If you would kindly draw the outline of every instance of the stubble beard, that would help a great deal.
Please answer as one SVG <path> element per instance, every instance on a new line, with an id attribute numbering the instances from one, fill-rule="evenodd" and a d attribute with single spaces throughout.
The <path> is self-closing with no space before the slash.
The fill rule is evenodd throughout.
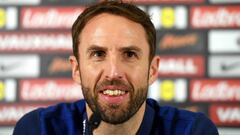
<path id="1" fill-rule="evenodd" d="M 119 85 L 126 85 L 125 83 L 120 80 L 116 81 L 112 80 L 114 81 L 109 82 L 105 81 L 96 86 L 95 90 L 91 90 L 90 88 L 86 87 L 86 85 L 82 83 L 82 89 L 84 97 L 88 105 L 93 112 L 97 112 L 100 113 L 101 119 L 106 122 L 114 125 L 123 123 L 129 120 L 139 109 L 147 98 L 147 93 L 148 85 L 147 83 L 143 86 L 136 89 L 132 88 L 134 87 L 130 85 L 127 85 L 128 88 L 130 88 L 129 93 L 129 100 L 126 105 L 122 105 L 114 104 L 104 105 L 99 102 L 97 93 L 93 93 L 97 91 L 98 86 L 100 86 L 100 87 L 108 83 Z M 135 91 L 135 95 L 134 93 Z"/>

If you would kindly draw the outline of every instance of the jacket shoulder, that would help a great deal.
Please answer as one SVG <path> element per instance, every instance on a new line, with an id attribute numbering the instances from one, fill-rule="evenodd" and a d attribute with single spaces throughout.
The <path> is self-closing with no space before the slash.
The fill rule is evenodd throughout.
<path id="1" fill-rule="evenodd" d="M 83 115 L 85 111 L 85 102 L 82 100 L 79 101 L 71 103 L 62 103 L 44 108 L 40 108 L 32 111 L 24 115 L 17 123 L 14 129 L 13 135 L 36 135 L 44 132 L 48 132 L 48 129 L 56 125 L 61 124 L 61 122 L 67 121 L 71 120 L 74 123 L 79 122 L 79 120 L 81 120 Z"/>
<path id="2" fill-rule="evenodd" d="M 38 133 L 40 133 L 40 124 L 39 113 L 41 109 L 37 109 L 35 110 L 30 112 L 26 114 L 17 122 L 13 132 L 13 135 L 30 135 Z"/>
<path id="3" fill-rule="evenodd" d="M 209 134 L 214 135 L 218 135 L 218 132 L 216 127 L 209 118 L 202 113 L 198 112 L 192 112 L 185 110 L 179 109 L 174 107 L 166 106 L 160 106 L 157 101 L 151 100 L 147 100 L 147 104 L 151 106 L 155 111 L 155 119 L 154 124 L 155 128 L 161 129 L 164 134 L 173 134 L 192 135 L 190 134 L 199 135 L 205 135 Z"/>
<path id="4" fill-rule="evenodd" d="M 41 118 L 49 119 L 54 118 L 60 118 L 58 119 L 69 117 L 74 115 L 78 115 L 81 116 L 85 111 L 85 104 L 84 100 L 79 100 L 81 101 L 77 101 L 72 103 L 60 103 L 56 105 L 52 106 L 50 106 L 41 110 L 39 114 Z"/>

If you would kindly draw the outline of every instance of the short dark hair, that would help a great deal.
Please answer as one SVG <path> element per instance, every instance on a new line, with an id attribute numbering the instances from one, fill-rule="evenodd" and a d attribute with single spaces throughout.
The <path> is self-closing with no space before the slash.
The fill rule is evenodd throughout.
<path id="1" fill-rule="evenodd" d="M 125 3 L 121 1 L 103 1 L 105 2 L 98 3 L 87 8 L 80 14 L 74 23 L 72 27 L 72 29 L 73 53 L 76 58 L 78 58 L 78 51 L 79 37 L 83 29 L 89 20 L 90 20 L 94 17 L 102 13 L 107 13 L 115 15 L 122 16 L 134 22 L 138 23 L 142 25 L 146 33 L 146 37 L 149 45 L 150 51 L 150 56 L 149 58 L 151 61 L 155 54 L 156 46 L 156 31 L 150 19 L 149 15 L 134 5 L 129 3 Z"/>

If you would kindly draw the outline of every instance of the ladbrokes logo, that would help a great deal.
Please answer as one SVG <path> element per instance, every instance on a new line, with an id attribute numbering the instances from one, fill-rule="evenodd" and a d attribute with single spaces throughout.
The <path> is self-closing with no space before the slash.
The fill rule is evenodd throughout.
<path id="1" fill-rule="evenodd" d="M 70 51 L 72 47 L 71 44 L 71 37 L 70 33 L 66 32 L 56 33 L 57 32 L 49 33 L 38 33 L 26 32 L 28 33 L 20 32 L 3 32 L 5 33 L 0 33 L 0 51 L 25 51 Z"/>
<path id="2" fill-rule="evenodd" d="M 186 80 L 182 79 L 171 80 L 169 79 L 166 79 L 162 80 L 158 80 L 154 82 L 155 83 L 151 85 L 149 89 L 148 97 L 167 102 L 182 102 L 186 101 L 187 95 L 187 84 Z"/>
<path id="3" fill-rule="evenodd" d="M 0 29 L 4 29 L 8 30 L 15 29 L 17 26 L 17 9 L 13 7 L 9 7 L 11 8 L 0 8 Z"/>
<path id="4" fill-rule="evenodd" d="M 210 116 L 213 121 L 216 125 L 223 126 L 239 126 L 240 124 L 240 109 L 239 105 L 212 105 L 210 108 Z"/>
<path id="5" fill-rule="evenodd" d="M 191 26 L 194 28 L 235 28 L 240 27 L 240 6 L 218 6 L 220 7 L 214 6 L 205 6 L 203 7 L 192 7 L 191 10 L 190 14 L 191 22 Z"/>
<path id="6" fill-rule="evenodd" d="M 174 28 L 178 29 L 182 29 L 186 28 L 187 24 L 187 11 L 185 7 L 181 6 L 176 6 L 178 7 L 150 7 L 149 9 L 149 13 L 151 16 L 152 21 L 156 29 L 162 29 L 160 28 L 167 29 L 174 29 Z M 179 18 L 180 16 L 181 18 L 181 19 Z"/>
<path id="7" fill-rule="evenodd" d="M 176 76 L 180 77 L 191 76 L 203 76 L 204 74 L 204 60 L 202 56 L 192 55 L 160 55 L 161 60 L 160 60 L 158 72 L 160 77 L 164 76 L 165 77 L 171 77 Z"/>
<path id="8" fill-rule="evenodd" d="M 205 79 L 207 80 L 191 80 L 190 83 L 190 97 L 192 101 L 200 101 L 204 102 L 215 101 L 224 101 L 239 102 L 240 100 L 240 80 L 209 80 Z"/>
<path id="9" fill-rule="evenodd" d="M 37 79 L 35 80 L 24 80 L 20 81 L 20 99 L 26 101 L 58 101 L 62 100 L 69 101 L 78 100 L 83 98 L 81 91 L 81 87 L 73 82 L 73 81 L 69 79 L 47 80 L 41 79 Z"/>
<path id="10" fill-rule="evenodd" d="M 44 7 L 37 7 L 33 8 L 23 8 L 23 10 L 21 12 L 21 26 L 22 28 L 31 29 L 38 29 L 44 28 L 42 29 L 49 28 L 61 28 L 59 29 L 66 28 L 70 28 L 78 16 L 84 9 L 85 8 L 69 7 L 60 7 L 56 8 Z"/>

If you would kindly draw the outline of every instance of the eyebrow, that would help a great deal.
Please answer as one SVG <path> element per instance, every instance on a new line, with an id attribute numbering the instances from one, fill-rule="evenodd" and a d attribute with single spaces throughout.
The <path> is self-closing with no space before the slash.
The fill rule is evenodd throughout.
<path id="1" fill-rule="evenodd" d="M 135 51 L 139 53 L 142 53 L 142 51 L 139 47 L 131 45 L 132 46 L 122 47 L 121 46 L 120 51 L 124 52 L 125 51 L 131 51 L 129 50 L 134 51 Z"/>
<path id="2" fill-rule="evenodd" d="M 89 52 L 97 50 L 101 50 L 106 51 L 108 49 L 106 47 L 102 47 L 97 45 L 91 45 L 87 50 L 87 52 Z"/>
<path id="3" fill-rule="evenodd" d="M 122 47 L 119 49 L 121 52 L 128 51 L 132 50 L 130 51 L 135 51 L 139 53 L 142 53 L 142 50 L 138 47 L 133 45 L 129 45 L 131 46 Z M 91 45 L 87 50 L 87 52 L 89 52 L 97 50 L 107 51 L 107 47 L 104 47 L 96 45 Z"/>

